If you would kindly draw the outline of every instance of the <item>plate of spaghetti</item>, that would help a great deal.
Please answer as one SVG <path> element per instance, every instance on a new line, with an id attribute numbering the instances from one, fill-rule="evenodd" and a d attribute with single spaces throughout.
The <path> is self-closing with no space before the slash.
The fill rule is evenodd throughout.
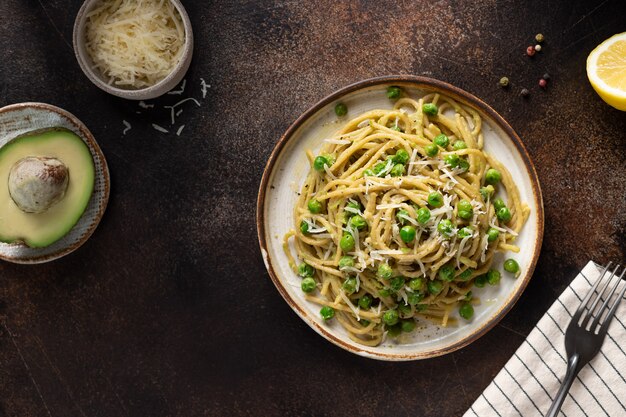
<path id="1" fill-rule="evenodd" d="M 460 349 L 486 333 L 513 307 L 530 280 L 539 254 L 543 233 L 543 209 L 541 191 L 536 172 L 520 138 L 503 118 L 478 98 L 444 82 L 416 76 L 389 76 L 362 81 L 341 89 L 313 106 L 292 124 L 273 150 L 261 180 L 257 209 L 257 225 L 261 250 L 269 275 L 284 299 L 309 326 L 332 343 L 359 355 L 384 360 L 413 360 L 438 356 Z"/>

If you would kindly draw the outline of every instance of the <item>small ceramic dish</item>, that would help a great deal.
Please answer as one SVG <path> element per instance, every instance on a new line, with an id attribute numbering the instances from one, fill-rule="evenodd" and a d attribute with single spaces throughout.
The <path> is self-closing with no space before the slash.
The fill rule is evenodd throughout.
<path id="1" fill-rule="evenodd" d="M 532 276 L 541 248 L 544 220 L 541 190 L 534 167 L 521 140 L 508 123 L 489 106 L 474 96 L 458 88 L 443 82 L 427 78 L 411 76 L 389 76 L 362 81 L 344 88 L 323 99 L 308 110 L 291 125 L 276 145 L 265 168 L 260 186 L 257 207 L 257 226 L 261 252 L 270 277 L 282 296 L 297 314 L 317 332 L 331 342 L 353 353 L 374 359 L 396 361 L 422 359 L 443 355 L 461 348 L 476 340 L 497 324 L 518 300 Z M 530 207 L 530 216 L 515 242 L 522 250 L 513 256 L 521 266 L 521 275 L 516 279 L 505 275 L 499 285 L 471 289 L 481 301 L 471 321 L 460 320 L 456 326 L 443 327 L 425 322 L 420 325 L 421 330 L 403 335 L 401 343 L 389 337 L 379 346 L 369 347 L 354 342 L 336 320 L 326 322 L 320 317 L 318 305 L 306 300 L 300 288 L 300 279 L 293 271 L 283 250 L 283 236 L 291 229 L 295 228 L 292 214 L 302 184 L 310 169 L 305 150 L 317 151 L 325 138 L 331 137 L 346 121 L 373 109 L 390 109 L 394 106 L 385 94 L 388 86 L 399 86 L 411 97 L 417 98 L 432 92 L 440 93 L 476 110 L 483 119 L 482 131 L 484 136 L 485 149 L 507 167 L 519 189 L 521 198 Z M 333 107 L 340 101 L 345 103 L 349 110 L 347 118 L 338 120 Z M 501 270 L 504 256 L 499 253 L 493 264 Z"/>
<path id="2" fill-rule="evenodd" d="M 0 149 L 12 140 L 30 132 L 57 128 L 68 129 L 80 137 L 89 148 L 94 163 L 95 171 L 94 186 L 92 194 L 86 209 L 74 227 L 61 239 L 44 248 L 32 248 L 20 243 L 13 243 L 9 244 L 0 242 L 0 259 L 15 263 L 32 264 L 48 262 L 66 255 L 79 248 L 91 236 L 101 219 L 107 206 L 110 192 L 110 180 L 108 167 L 104 156 L 99 146 L 91 133 L 83 123 L 70 113 L 52 105 L 41 103 L 19 103 L 0 108 Z"/>
<path id="3" fill-rule="evenodd" d="M 179 62 L 168 76 L 156 84 L 142 89 L 124 89 L 109 84 L 107 80 L 98 70 L 93 68 L 93 62 L 86 50 L 85 45 L 86 41 L 85 28 L 87 20 L 87 16 L 94 8 L 100 0 L 86 0 L 80 9 L 75 20 L 73 32 L 73 44 L 75 55 L 83 72 L 97 87 L 110 94 L 130 100 L 145 100 L 158 97 L 168 92 L 181 82 L 189 67 L 192 60 L 194 39 L 190 19 L 182 3 L 178 0 L 169 0 L 176 8 L 180 14 L 185 32 L 185 40 L 183 53 Z"/>

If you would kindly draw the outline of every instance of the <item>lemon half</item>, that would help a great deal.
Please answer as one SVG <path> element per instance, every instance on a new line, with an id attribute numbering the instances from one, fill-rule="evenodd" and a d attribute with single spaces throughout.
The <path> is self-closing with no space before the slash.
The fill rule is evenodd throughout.
<path id="1" fill-rule="evenodd" d="M 620 110 L 626 111 L 626 32 L 615 35 L 598 45 L 590 54 L 587 59 L 587 74 L 591 84 L 600 97 L 608 104 Z"/>

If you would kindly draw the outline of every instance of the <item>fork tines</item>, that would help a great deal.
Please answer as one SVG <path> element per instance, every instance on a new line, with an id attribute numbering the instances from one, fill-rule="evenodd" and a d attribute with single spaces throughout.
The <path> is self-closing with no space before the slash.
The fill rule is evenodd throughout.
<path id="1" fill-rule="evenodd" d="M 626 270 L 617 264 L 611 273 L 610 269 L 612 264 L 610 261 L 604 268 L 600 277 L 593 286 L 584 299 L 575 314 L 572 321 L 576 323 L 582 328 L 595 334 L 605 333 L 621 299 L 626 291 L 626 284 L 623 280 Z M 604 283 L 600 291 L 597 290 L 601 283 Z M 621 289 L 617 293 L 617 288 L 622 284 Z M 617 274 L 621 267 L 621 275 Z M 606 291 L 613 282 L 611 289 Z M 601 301 L 603 302 L 599 308 L 598 306 Z"/>

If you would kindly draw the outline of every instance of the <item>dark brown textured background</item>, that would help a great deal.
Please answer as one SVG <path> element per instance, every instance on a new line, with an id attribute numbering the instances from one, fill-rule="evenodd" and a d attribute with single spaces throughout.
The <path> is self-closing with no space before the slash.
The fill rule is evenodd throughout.
<path id="1" fill-rule="evenodd" d="M 348 1 L 184 1 L 194 26 L 196 45 L 184 95 L 155 99 L 155 109 L 140 109 L 137 104 L 109 96 L 95 88 L 80 71 L 70 46 L 73 22 L 80 0 L 1 0 L 0 5 L 0 105 L 26 101 L 42 101 L 60 106 L 77 115 L 93 132 L 108 159 L 112 175 L 112 196 L 104 219 L 92 238 L 73 255 L 43 266 L 22 266 L 0 263 L 0 416 L 109 416 L 326 415 L 461 416 L 500 369 L 555 298 L 590 257 L 598 261 L 625 260 L 626 232 L 626 113 L 609 108 L 594 93 L 585 76 L 585 59 L 594 46 L 615 33 L 626 31 L 626 4 L 622 1 Z M 265 161 L 282 132 L 304 109 L 341 86 L 369 77 L 396 73 L 424 75 L 450 82 L 484 99 L 507 119 L 523 139 L 535 163 L 544 192 L 546 220 L 543 248 L 536 273 L 518 304 L 497 327 L 469 347 L 441 358 L 411 363 L 386 363 L 360 358 L 331 345 L 306 326 L 282 300 L 266 274 L 256 241 L 255 198 Z M 200 77 L 212 86 L 200 109 L 187 102 L 179 122 L 186 125 L 181 137 L 154 131 L 151 122 L 168 127 L 169 112 L 161 107 L 188 96 L 200 99 Z M 545 49 L 531 60 L 523 53 L 537 31 L 546 34 Z M 552 77 L 548 90 L 541 91 L 536 82 L 547 71 Z M 507 92 L 495 86 L 502 75 L 510 77 L 512 86 Z M 528 101 L 516 95 L 523 86 L 532 91 Z M 122 119 L 134 126 L 124 137 Z"/>

